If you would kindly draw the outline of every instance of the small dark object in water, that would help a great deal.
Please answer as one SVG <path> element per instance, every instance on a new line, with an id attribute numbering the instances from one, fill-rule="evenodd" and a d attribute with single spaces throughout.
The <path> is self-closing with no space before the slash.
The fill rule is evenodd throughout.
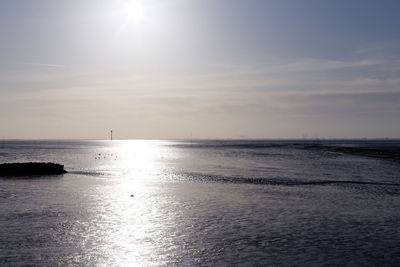
<path id="1" fill-rule="evenodd" d="M 47 162 L 49 163 L 40 163 L 29 162 L 25 163 L 8 163 L 0 164 L 0 176 L 21 176 L 44 175 L 50 175 L 61 174 L 68 173 L 64 170 L 64 166 L 59 164 L 53 163 Z"/>

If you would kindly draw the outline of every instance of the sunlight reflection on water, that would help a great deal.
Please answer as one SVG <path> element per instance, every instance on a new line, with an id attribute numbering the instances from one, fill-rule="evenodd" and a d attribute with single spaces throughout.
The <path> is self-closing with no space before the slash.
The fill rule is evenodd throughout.
<path id="1" fill-rule="evenodd" d="M 95 163 L 99 171 L 107 172 L 119 178 L 123 177 L 128 179 L 145 180 L 149 180 L 153 178 L 158 177 L 163 174 L 167 167 L 166 162 L 167 164 L 166 158 L 171 159 L 175 158 L 177 152 L 166 145 L 170 144 L 164 141 L 150 140 L 117 140 L 108 145 L 106 152 L 98 153 L 98 162 Z"/>
<path id="2" fill-rule="evenodd" d="M 158 266 L 167 260 L 164 252 L 168 249 L 163 241 L 168 236 L 167 227 L 173 225 L 174 216 L 169 216 L 171 210 L 167 207 L 169 198 L 165 194 L 154 178 L 163 175 L 163 170 L 166 166 L 163 161 L 164 156 L 173 157 L 173 151 L 167 149 L 162 141 L 138 140 L 129 140 L 125 141 L 113 141 L 102 168 L 114 170 L 120 174 L 113 184 L 100 188 L 101 192 L 92 196 L 95 200 L 93 202 L 94 214 L 92 229 L 88 230 L 95 232 L 89 236 L 98 239 L 97 248 L 104 255 L 108 255 L 103 263 L 121 266 Z M 102 238 L 97 238 L 100 230 Z"/>
<path id="3" fill-rule="evenodd" d="M 146 172 L 157 169 L 159 169 L 159 162 L 161 152 L 160 144 L 154 141 L 146 140 L 131 140 L 129 141 L 118 141 L 116 148 L 120 154 L 124 156 L 122 160 L 118 165 L 118 167 L 127 170 L 133 170 L 137 171 Z"/>

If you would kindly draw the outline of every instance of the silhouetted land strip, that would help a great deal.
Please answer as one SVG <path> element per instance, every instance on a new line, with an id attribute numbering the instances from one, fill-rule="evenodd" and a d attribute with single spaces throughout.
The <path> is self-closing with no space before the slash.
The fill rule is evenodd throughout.
<path id="1" fill-rule="evenodd" d="M 339 153 L 343 153 L 355 155 L 365 156 L 385 159 L 392 160 L 400 163 L 400 152 L 398 151 L 383 150 L 367 148 L 352 147 L 332 146 L 322 145 L 318 144 L 314 144 L 312 145 L 307 145 L 303 148 L 310 150 L 316 150 L 334 152 Z"/>
<path id="2" fill-rule="evenodd" d="M 64 166 L 56 163 L 38 163 L 29 162 L 25 163 L 8 163 L 0 164 L 0 176 L 24 176 L 45 175 L 55 175 L 62 174 L 66 173 Z"/>

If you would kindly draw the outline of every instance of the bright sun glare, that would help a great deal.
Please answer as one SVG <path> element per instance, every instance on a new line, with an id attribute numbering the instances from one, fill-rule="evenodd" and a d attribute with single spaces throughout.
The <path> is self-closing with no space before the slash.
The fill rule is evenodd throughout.
<path id="1" fill-rule="evenodd" d="M 143 5 L 140 1 L 131 1 L 127 2 L 124 9 L 124 13 L 128 20 L 133 21 L 139 22 L 144 20 L 145 18 L 145 11 Z"/>

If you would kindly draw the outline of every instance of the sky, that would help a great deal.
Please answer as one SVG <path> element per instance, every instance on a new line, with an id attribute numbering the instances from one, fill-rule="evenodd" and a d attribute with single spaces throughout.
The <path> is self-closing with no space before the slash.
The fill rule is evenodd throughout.
<path id="1" fill-rule="evenodd" d="M 400 138 L 400 1 L 394 0 L 149 0 L 138 1 L 117 0 L 1 0 L 0 5 L 0 139 L 107 139 L 112 128 L 115 138 L 127 139 L 140 138 L 165 139 L 201 138 Z"/>

